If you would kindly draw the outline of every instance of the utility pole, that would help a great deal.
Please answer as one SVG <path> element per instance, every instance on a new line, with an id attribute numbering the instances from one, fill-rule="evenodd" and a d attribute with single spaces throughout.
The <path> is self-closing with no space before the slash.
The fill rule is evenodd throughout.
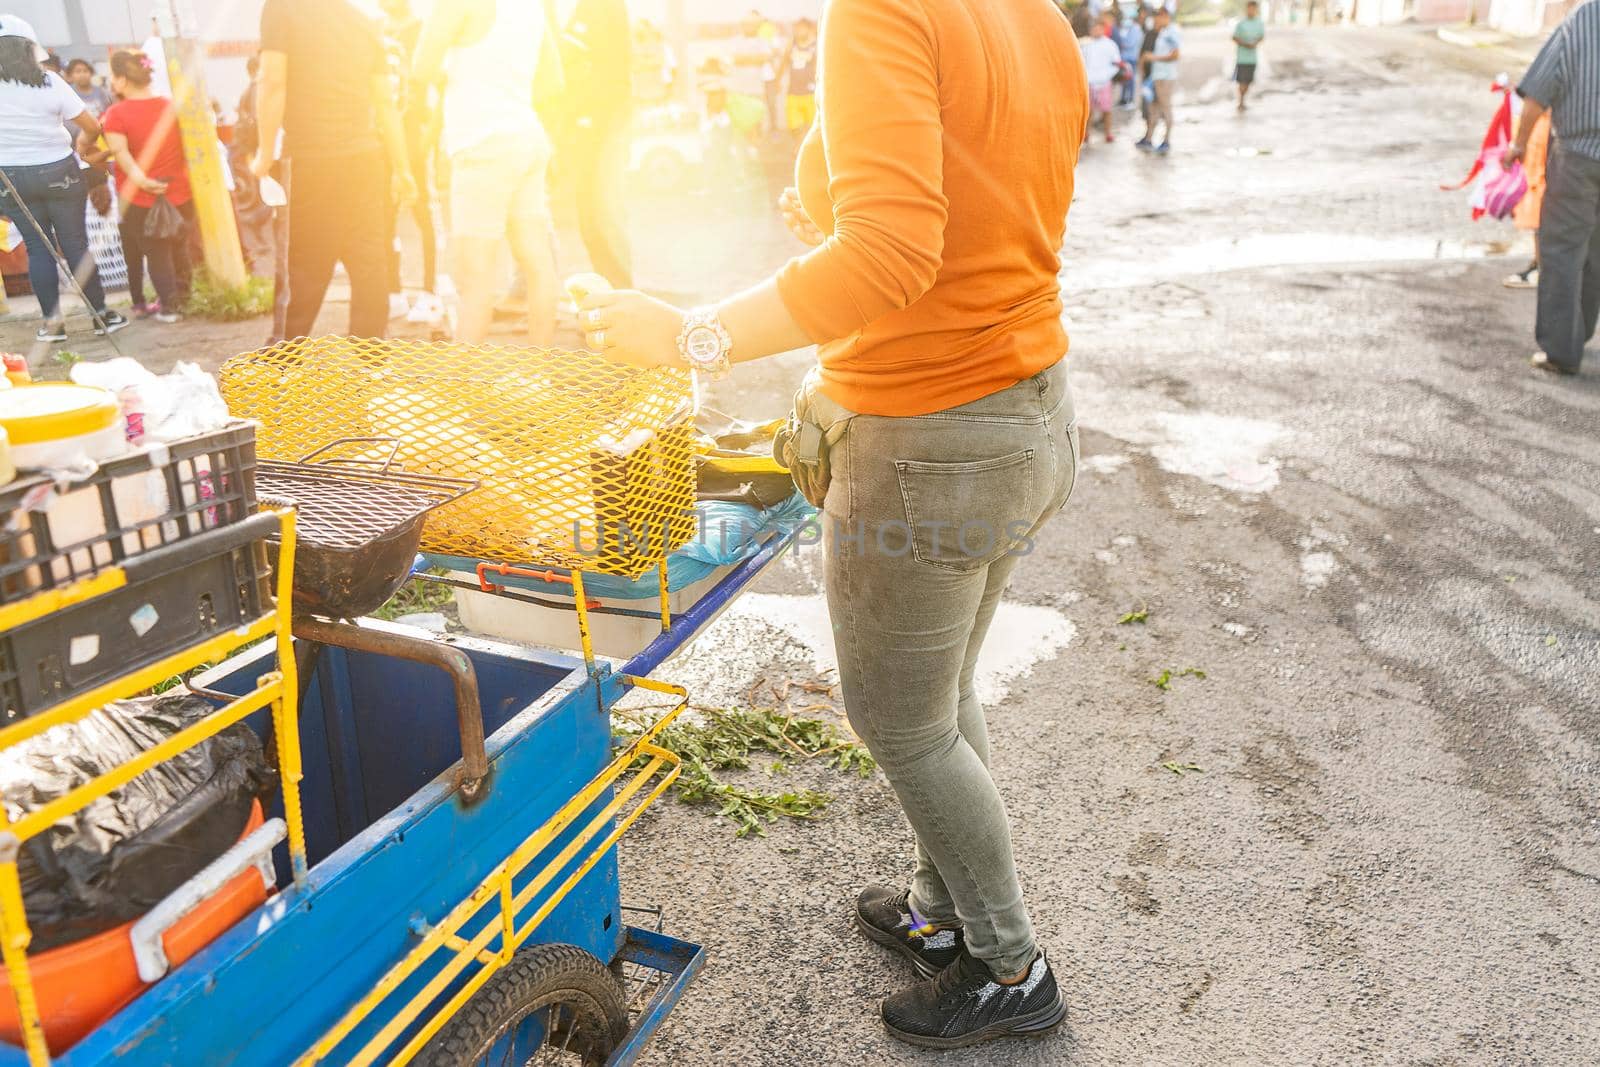
<path id="1" fill-rule="evenodd" d="M 222 158 L 203 70 L 203 50 L 198 38 L 199 26 L 191 0 L 156 0 L 155 15 L 163 47 L 203 245 L 205 265 L 221 284 L 231 287 L 243 286 L 247 278 L 231 198 L 224 177 Z"/>

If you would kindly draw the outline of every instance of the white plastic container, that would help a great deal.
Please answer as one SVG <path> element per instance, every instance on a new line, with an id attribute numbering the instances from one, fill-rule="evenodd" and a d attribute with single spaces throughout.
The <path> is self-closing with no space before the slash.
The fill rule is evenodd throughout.
<path id="1" fill-rule="evenodd" d="M 20 471 L 51 471 L 79 469 L 128 452 L 118 398 L 107 390 L 73 384 L 52 382 L 27 385 L 0 392 L 0 424 L 10 435 L 12 461 Z"/>
<path id="2" fill-rule="evenodd" d="M 580 643 L 576 613 L 572 609 L 549 607 L 491 593 L 455 588 L 453 593 L 462 624 L 469 632 L 518 644 L 572 652 L 579 651 Z M 641 651 L 662 633 L 659 617 L 645 618 L 589 612 L 592 645 L 596 654 L 625 660 Z M 698 581 L 669 594 L 669 607 L 674 618 L 691 608 L 735 567 L 727 564 Z M 604 606 L 648 612 L 659 612 L 659 598 L 625 599 L 590 597 Z M 450 577 L 476 583 L 476 574 L 451 571 Z"/>
<path id="3" fill-rule="evenodd" d="M 82 472 L 80 477 L 91 475 L 100 463 L 130 453 L 119 399 L 107 389 L 63 383 L 36 383 L 0 393 L 0 428 L 10 434 L 12 461 L 20 472 L 48 472 L 61 476 L 54 494 L 43 508 L 52 543 L 59 549 L 101 539 L 108 530 L 99 489 L 91 484 L 74 489 L 70 472 Z M 157 519 L 167 507 L 165 484 L 160 471 L 148 471 L 115 479 L 111 486 L 118 522 L 125 526 Z M 52 565 L 53 578 L 59 582 L 112 563 L 111 545 L 101 542 L 74 551 Z M 153 529 L 142 539 L 135 533 L 123 537 L 123 552 L 130 556 L 159 543 Z"/>

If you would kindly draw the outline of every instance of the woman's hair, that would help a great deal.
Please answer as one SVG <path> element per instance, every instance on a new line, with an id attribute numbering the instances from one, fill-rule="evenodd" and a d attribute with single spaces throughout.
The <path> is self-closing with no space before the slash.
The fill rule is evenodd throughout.
<path id="1" fill-rule="evenodd" d="M 46 74 L 37 59 L 33 42 L 21 37 L 8 36 L 0 38 L 0 82 L 14 82 L 33 87 L 44 87 L 48 82 Z"/>
<path id="2" fill-rule="evenodd" d="M 123 78 L 134 86 L 143 87 L 150 85 L 153 74 L 153 64 L 149 56 L 139 50 L 116 50 L 110 58 L 110 66 L 112 74 Z"/>

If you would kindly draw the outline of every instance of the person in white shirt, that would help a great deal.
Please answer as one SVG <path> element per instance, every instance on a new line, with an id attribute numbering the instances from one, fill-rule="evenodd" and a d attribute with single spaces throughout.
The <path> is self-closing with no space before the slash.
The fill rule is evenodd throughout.
<path id="1" fill-rule="evenodd" d="M 100 137 L 101 125 L 64 78 L 40 67 L 41 50 L 33 27 L 15 14 L 0 14 L 0 175 L 0 211 L 21 234 L 27 248 L 29 277 L 44 320 L 35 338 L 43 344 L 67 340 L 56 263 L 56 246 L 71 269 L 95 320 L 95 334 L 104 335 L 126 327 L 128 319 L 107 308 L 104 290 L 88 245 L 86 226 L 87 179 L 74 150 L 69 125 L 85 141 Z"/>
<path id="2" fill-rule="evenodd" d="M 479 344 L 489 333 L 500 276 L 499 255 L 507 240 L 526 284 L 529 343 L 546 346 L 553 338 L 558 291 L 547 183 L 552 144 L 534 104 L 538 68 L 558 46 L 553 23 L 559 16 L 554 3 L 535 0 L 460 0 L 435 4 L 423 28 L 410 74 L 416 93 L 442 83 L 443 145 L 451 163 L 450 226 L 454 282 L 461 300 L 456 340 Z"/>
<path id="3" fill-rule="evenodd" d="M 1085 135 L 1086 144 L 1097 114 L 1102 121 L 1106 143 L 1113 142 L 1114 80 L 1123 67 L 1120 49 L 1110 35 L 1112 17 L 1108 15 L 1097 19 L 1091 24 L 1090 37 L 1080 42 L 1088 82 L 1091 116 Z"/>

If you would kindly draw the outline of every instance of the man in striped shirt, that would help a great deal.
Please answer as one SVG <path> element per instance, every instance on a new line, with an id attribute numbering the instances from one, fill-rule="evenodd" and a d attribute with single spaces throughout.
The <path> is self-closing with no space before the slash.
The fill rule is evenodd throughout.
<path id="1" fill-rule="evenodd" d="M 1543 46 L 1517 88 L 1524 104 L 1517 134 L 1503 156 L 1506 166 L 1522 157 L 1539 116 L 1551 112 L 1553 133 L 1547 166 L 1547 183 L 1539 232 L 1540 260 L 1536 337 L 1541 350 L 1531 360 L 1536 368 L 1558 374 L 1576 374 L 1600 316 L 1600 0 L 1587 0 L 1562 22 Z"/>

